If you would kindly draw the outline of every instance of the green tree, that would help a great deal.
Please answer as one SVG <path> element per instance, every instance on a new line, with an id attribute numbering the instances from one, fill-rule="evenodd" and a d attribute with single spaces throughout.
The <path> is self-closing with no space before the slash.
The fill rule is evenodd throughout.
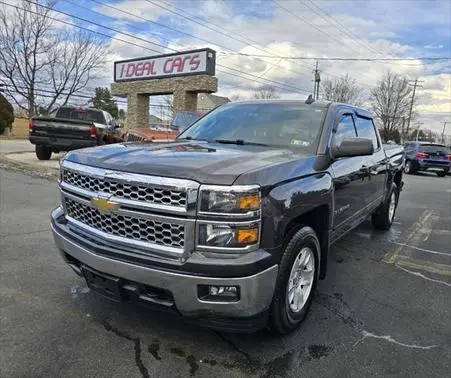
<path id="1" fill-rule="evenodd" d="M 11 128 L 14 121 L 14 110 L 12 106 L 9 102 L 4 96 L 0 94 L 0 135 L 4 132 L 6 128 Z"/>
<path id="2" fill-rule="evenodd" d="M 116 101 L 112 97 L 110 92 L 108 88 L 97 87 L 95 90 L 95 96 L 92 100 L 94 108 L 100 109 L 106 111 L 111 114 L 113 118 L 118 119 L 118 109 Z"/>

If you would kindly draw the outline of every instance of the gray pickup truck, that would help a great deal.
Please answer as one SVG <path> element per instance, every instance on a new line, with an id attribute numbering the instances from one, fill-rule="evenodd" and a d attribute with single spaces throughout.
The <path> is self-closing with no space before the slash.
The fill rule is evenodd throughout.
<path id="1" fill-rule="evenodd" d="M 299 326 L 309 309 L 318 280 L 326 276 L 330 246 L 370 216 L 375 229 L 387 230 L 392 225 L 402 186 L 403 149 L 395 146 L 386 152 L 369 111 L 344 104 L 291 101 L 251 101 L 226 104 L 200 118 L 173 142 L 124 143 L 72 151 L 62 160 L 59 184 L 63 204 L 52 212 L 51 225 L 56 243 L 64 259 L 75 272 L 84 278 L 91 289 L 115 300 L 134 301 L 171 312 L 204 326 L 235 331 L 251 331 L 268 326 L 276 333 L 285 334 Z"/>
<path id="2" fill-rule="evenodd" d="M 108 112 L 93 108 L 71 107 L 70 106 L 61 107 L 54 111 L 47 117 L 34 117 L 30 120 L 29 127 L 29 139 L 31 143 L 35 145 L 36 156 L 40 160 L 49 160 L 53 152 L 68 151 L 80 148 L 102 145 L 119 141 L 118 136 L 114 133 L 117 127 L 113 118 Z"/>

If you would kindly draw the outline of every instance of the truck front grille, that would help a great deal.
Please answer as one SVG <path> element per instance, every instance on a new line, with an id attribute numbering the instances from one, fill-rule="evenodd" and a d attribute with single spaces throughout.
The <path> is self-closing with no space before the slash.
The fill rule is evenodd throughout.
<path id="1" fill-rule="evenodd" d="M 179 248 L 184 248 L 185 233 L 185 229 L 184 225 L 167 222 L 161 222 L 136 216 L 128 216 L 111 213 L 102 213 L 96 209 L 86 204 L 64 197 L 66 211 L 68 216 L 78 221 L 104 233 L 129 239 L 139 241 L 165 246 Z"/>
<path id="2" fill-rule="evenodd" d="M 147 185 L 143 183 L 136 184 L 123 182 L 120 180 L 86 175 L 78 172 L 67 169 L 62 169 L 62 180 L 67 183 L 75 187 L 81 188 L 96 193 L 100 192 L 110 194 L 115 197 L 155 204 L 179 207 L 186 207 L 186 192 L 172 189 L 159 188 L 155 186 Z"/>

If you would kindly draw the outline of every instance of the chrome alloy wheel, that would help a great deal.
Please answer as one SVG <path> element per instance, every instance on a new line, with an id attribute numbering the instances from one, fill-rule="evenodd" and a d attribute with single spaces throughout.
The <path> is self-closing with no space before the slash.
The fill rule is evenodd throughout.
<path id="1" fill-rule="evenodd" d="M 408 174 L 411 172 L 411 165 L 410 161 L 407 161 L 406 163 L 405 161 L 404 172 Z"/>
<path id="2" fill-rule="evenodd" d="M 315 268 L 315 261 L 313 251 L 308 247 L 304 247 L 297 256 L 293 264 L 290 275 L 287 287 L 287 303 L 292 312 L 296 313 L 302 310 L 310 294 L 314 280 Z"/>
<path id="3" fill-rule="evenodd" d="M 392 193 L 390 197 L 389 209 L 389 218 L 390 222 L 393 221 L 394 216 L 395 212 L 396 204 L 396 195 L 395 191 L 392 191 Z"/>

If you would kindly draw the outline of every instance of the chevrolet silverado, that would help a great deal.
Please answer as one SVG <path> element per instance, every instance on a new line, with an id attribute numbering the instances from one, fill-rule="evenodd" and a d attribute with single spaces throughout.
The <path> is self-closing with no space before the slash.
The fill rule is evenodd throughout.
<path id="1" fill-rule="evenodd" d="M 91 289 L 115 300 L 137 302 L 180 315 L 186 320 L 217 329 L 246 332 L 269 326 L 275 333 L 285 334 L 297 328 L 307 314 L 318 280 L 326 276 L 330 246 L 370 216 L 375 229 L 388 230 L 393 221 L 402 185 L 403 149 L 396 146 L 385 151 L 370 112 L 346 104 L 272 100 L 228 103 L 203 116 L 171 142 L 122 143 L 72 151 L 62 159 L 59 186 L 63 204 L 52 212 L 51 225 L 56 243 L 64 259 L 75 272 L 84 278 Z"/>

